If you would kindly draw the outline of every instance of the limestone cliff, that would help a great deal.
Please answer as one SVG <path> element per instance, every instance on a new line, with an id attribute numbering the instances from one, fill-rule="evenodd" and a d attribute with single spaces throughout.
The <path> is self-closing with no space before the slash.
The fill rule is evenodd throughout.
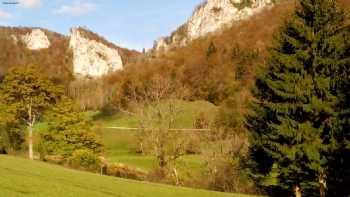
<path id="1" fill-rule="evenodd" d="M 99 77 L 105 75 L 109 73 L 123 68 L 123 64 L 122 59 L 117 49 L 106 45 L 106 44 L 96 41 L 98 40 L 91 39 L 84 35 L 85 32 L 79 28 L 73 28 L 71 31 L 70 42 L 69 46 L 73 53 L 73 71 L 75 75 L 89 76 L 94 77 Z"/>
<path id="2" fill-rule="evenodd" d="M 269 6 L 273 5 L 273 0 L 207 0 L 197 7 L 188 21 L 174 32 L 170 37 L 162 38 L 155 42 L 154 50 L 166 50 L 172 47 L 177 46 L 181 46 L 186 45 L 190 41 L 195 39 L 220 30 L 226 27 L 230 26 L 236 21 L 244 20 L 259 12 L 263 9 Z"/>
<path id="3" fill-rule="evenodd" d="M 51 44 L 45 32 L 40 29 L 33 29 L 31 32 L 21 36 L 21 40 L 25 43 L 28 49 L 32 50 L 36 50 L 45 49 L 49 48 Z M 12 36 L 15 41 L 17 41 L 17 39 L 13 34 Z"/>

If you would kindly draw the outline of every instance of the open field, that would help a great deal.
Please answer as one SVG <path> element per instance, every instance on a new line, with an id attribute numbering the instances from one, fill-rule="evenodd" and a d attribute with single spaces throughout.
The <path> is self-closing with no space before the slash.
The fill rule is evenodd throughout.
<path id="1" fill-rule="evenodd" d="M 179 100 L 177 100 L 174 102 L 176 106 L 176 110 L 179 111 L 178 115 L 176 118 L 175 126 L 177 129 L 188 128 L 193 128 L 195 120 L 199 114 L 205 114 L 205 115 L 209 121 L 213 121 L 215 117 L 215 114 L 217 110 L 216 106 L 208 102 L 204 101 L 195 101 L 191 102 Z M 90 116 L 95 120 L 95 122 L 105 127 L 138 127 L 139 125 L 138 119 L 132 116 L 126 114 L 120 113 L 115 114 L 111 116 L 106 115 L 96 112 L 90 112 L 86 114 Z M 165 101 L 159 105 L 166 110 L 167 105 L 167 101 Z M 146 114 L 149 109 L 146 108 Z"/>
<path id="2" fill-rule="evenodd" d="M 156 161 L 154 157 L 145 155 L 138 154 L 134 152 L 134 148 L 136 139 L 135 134 L 136 131 L 128 131 L 109 129 L 102 129 L 102 139 L 105 146 L 106 154 L 108 159 L 113 162 L 122 163 L 146 171 L 148 171 L 156 167 Z M 199 156 L 195 155 L 186 155 L 180 160 L 181 164 L 190 168 L 199 168 L 202 164 Z"/>
<path id="3" fill-rule="evenodd" d="M 121 163 L 147 171 L 152 170 L 156 165 L 155 157 L 144 155 L 136 154 L 134 150 L 136 142 L 136 136 L 137 131 L 131 130 L 110 129 L 105 127 L 137 127 L 138 123 L 137 119 L 126 114 L 120 113 L 110 116 L 104 116 L 96 112 L 89 112 L 88 115 L 95 119 L 95 124 L 99 125 L 101 128 L 102 139 L 105 146 L 107 158 L 111 161 Z M 209 121 L 213 121 L 217 108 L 217 107 L 210 103 L 203 101 L 188 102 L 179 100 L 175 102 L 180 112 L 176 124 L 176 128 L 180 129 L 185 128 L 193 128 L 193 124 L 198 115 L 202 113 L 206 115 Z M 185 170 L 187 167 L 189 170 L 200 168 L 202 161 L 198 155 L 187 155 L 182 157 L 180 161 Z"/>
<path id="4" fill-rule="evenodd" d="M 150 183 L 127 180 L 104 176 L 67 169 L 62 167 L 40 162 L 26 160 L 24 159 L 0 155 L 0 195 L 6 197 L 32 197 L 44 197 L 48 196 L 53 197 L 59 197 L 63 196 L 68 197 L 140 197 L 201 197 L 249 197 L 249 195 L 233 194 L 213 192 L 201 190 L 182 188 Z"/>
<path id="5" fill-rule="evenodd" d="M 105 147 L 107 159 L 113 162 L 121 163 L 144 171 L 148 171 L 152 169 L 156 166 L 156 161 L 154 157 L 135 153 L 136 136 L 137 130 L 127 130 L 111 129 L 107 127 L 138 127 L 138 121 L 136 118 L 123 113 L 117 113 L 113 115 L 104 115 L 99 112 L 89 111 L 84 114 L 93 119 L 94 125 L 99 128 L 103 143 Z M 190 102 L 177 100 L 176 103 L 180 112 L 176 124 L 176 128 L 180 129 L 187 128 L 191 129 L 195 120 L 200 113 L 204 114 L 211 123 L 214 120 L 217 107 L 209 102 L 203 101 L 198 101 Z M 181 168 L 191 170 L 200 168 L 202 164 L 201 158 L 197 155 L 186 155 L 181 158 L 180 163 L 183 168 Z M 39 122 L 35 127 L 35 135 L 34 142 L 38 141 L 38 136 L 40 132 L 47 129 L 47 122 Z M 35 143 L 34 147 L 36 150 L 36 143 Z M 166 102 L 161 104 L 165 105 Z M 26 153 L 22 154 L 26 156 Z"/>

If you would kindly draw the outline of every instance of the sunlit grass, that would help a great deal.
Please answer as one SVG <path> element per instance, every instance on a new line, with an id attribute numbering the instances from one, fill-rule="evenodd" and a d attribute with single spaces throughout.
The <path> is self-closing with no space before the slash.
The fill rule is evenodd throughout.
<path id="1" fill-rule="evenodd" d="M 19 158 L 4 156 L 0 155 L 0 192 L 1 196 L 18 197 L 69 197 L 154 197 L 156 196 L 163 197 L 244 197 L 248 195 L 221 193 L 185 188 L 174 187 L 165 185 L 121 179 L 112 177 L 102 176 L 95 174 L 66 169 L 62 167 L 40 162 L 27 160 Z"/>

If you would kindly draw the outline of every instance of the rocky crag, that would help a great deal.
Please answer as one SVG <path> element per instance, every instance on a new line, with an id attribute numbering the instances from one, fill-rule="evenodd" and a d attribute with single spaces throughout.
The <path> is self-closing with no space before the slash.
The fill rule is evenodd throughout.
<path id="1" fill-rule="evenodd" d="M 195 9 L 191 18 L 168 37 L 163 37 L 156 41 L 153 49 L 156 51 L 166 51 L 170 48 L 180 46 L 185 46 L 189 42 L 193 40 L 221 30 L 234 24 L 234 22 L 245 20 L 267 8 L 274 4 L 274 0 L 208 0 L 205 1 Z"/>

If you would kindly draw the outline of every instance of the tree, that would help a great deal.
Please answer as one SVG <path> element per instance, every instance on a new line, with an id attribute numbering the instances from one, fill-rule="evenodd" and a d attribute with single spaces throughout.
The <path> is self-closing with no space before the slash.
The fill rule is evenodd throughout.
<path id="1" fill-rule="evenodd" d="M 96 134 L 92 129 L 91 120 L 83 114 L 75 104 L 68 98 L 64 98 L 45 113 L 45 119 L 48 123 L 48 129 L 40 134 L 39 151 L 43 160 L 47 156 L 61 156 L 65 159 L 68 159 L 73 156 L 76 152 L 85 151 L 91 152 L 93 154 L 97 155 L 102 152 L 103 146 L 101 142 Z"/>
<path id="2" fill-rule="evenodd" d="M 7 74 L 0 87 L 2 98 L 4 102 L 8 107 L 11 113 L 15 115 L 16 119 L 26 124 L 28 130 L 28 134 L 29 158 L 33 160 L 33 130 L 34 126 L 41 117 L 44 111 L 57 102 L 63 94 L 63 88 L 60 86 L 54 84 L 44 76 L 38 68 L 34 66 L 29 66 L 25 67 L 14 69 Z"/>
<path id="3" fill-rule="evenodd" d="M 328 162 L 327 157 L 328 153 L 332 153 L 335 144 L 332 133 L 335 128 L 335 124 L 338 114 L 337 105 L 339 99 L 334 86 L 340 64 L 348 61 L 349 54 L 348 46 L 343 45 L 350 39 L 349 33 L 345 27 L 345 13 L 337 7 L 335 0 L 300 0 L 300 5 L 281 30 L 271 51 L 271 55 L 266 69 L 258 74 L 254 92 L 255 100 L 251 106 L 251 112 L 247 118 L 247 126 L 251 134 L 251 167 L 255 180 L 261 185 L 266 184 L 266 178 L 276 175 L 277 184 L 268 187 L 283 192 L 284 197 L 290 195 L 300 196 L 304 195 L 311 196 L 324 196 L 326 188 L 326 179 Z"/>
<path id="4" fill-rule="evenodd" d="M 333 196 L 346 197 L 350 195 L 349 185 L 350 185 L 350 116 L 350 91 L 349 93 L 350 85 L 350 54 L 339 54 L 344 56 L 342 60 L 335 63 L 338 65 L 338 70 L 335 82 L 338 96 L 340 100 L 337 107 L 340 112 L 336 123 L 336 127 L 333 133 L 333 139 L 336 145 L 335 146 L 334 151 L 329 153 L 327 158 L 329 163 L 327 176 L 328 196 Z M 342 48 L 349 51 L 350 45 L 350 41 L 347 35 L 344 35 L 340 40 L 338 44 L 338 48 Z M 350 29 L 348 26 L 346 33 L 350 33 Z"/>
<path id="5" fill-rule="evenodd" d="M 23 127 L 18 120 L 16 120 L 15 116 L 11 113 L 10 112 L 0 99 L 0 153 L 12 153 L 21 149 L 24 142 L 24 135 L 22 131 Z"/>
<path id="6" fill-rule="evenodd" d="M 176 185 L 182 184 L 177 169 L 176 163 L 185 153 L 185 144 L 186 140 L 183 136 L 181 131 L 176 129 L 176 124 L 179 120 L 179 116 L 181 112 L 180 106 L 181 102 L 177 100 L 182 98 L 184 93 L 182 89 L 176 89 L 171 80 L 159 75 L 153 77 L 149 82 L 147 88 L 140 90 L 136 93 L 137 89 L 130 89 L 129 105 L 129 109 L 123 111 L 137 118 L 139 125 L 138 140 L 140 152 L 154 156 L 157 162 L 157 168 L 155 172 L 156 178 L 163 180 L 171 177 Z"/>

